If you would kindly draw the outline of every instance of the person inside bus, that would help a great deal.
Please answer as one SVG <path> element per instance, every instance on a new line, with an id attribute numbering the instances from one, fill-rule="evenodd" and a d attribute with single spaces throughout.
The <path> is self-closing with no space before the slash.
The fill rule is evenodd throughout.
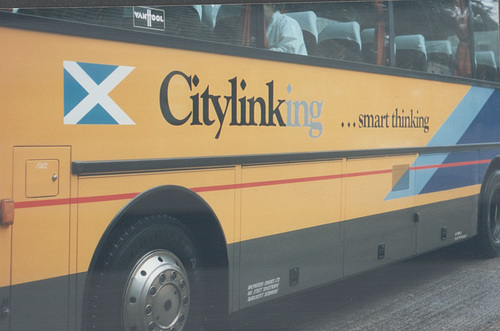
<path id="1" fill-rule="evenodd" d="M 301 28 L 297 21 L 290 17 L 282 14 L 279 7 L 275 4 L 263 4 L 264 18 L 266 28 L 267 46 L 269 50 L 288 53 L 307 55 L 307 50 L 305 45 Z"/>

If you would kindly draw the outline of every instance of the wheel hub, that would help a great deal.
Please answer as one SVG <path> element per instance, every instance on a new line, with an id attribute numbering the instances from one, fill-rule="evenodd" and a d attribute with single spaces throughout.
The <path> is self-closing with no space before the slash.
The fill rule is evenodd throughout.
<path id="1" fill-rule="evenodd" d="M 123 317 L 124 329 L 128 331 L 161 331 L 165 330 L 172 331 L 179 331 L 183 329 L 189 310 L 190 300 L 189 285 L 186 271 L 179 259 L 173 254 L 166 250 L 158 250 L 146 254 L 135 266 L 128 279 L 124 296 Z"/>

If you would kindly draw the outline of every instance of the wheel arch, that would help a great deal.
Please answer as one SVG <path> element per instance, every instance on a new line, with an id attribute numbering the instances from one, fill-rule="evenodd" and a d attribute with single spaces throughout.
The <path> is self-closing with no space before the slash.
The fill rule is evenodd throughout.
<path id="1" fill-rule="evenodd" d="M 480 195 L 479 200 L 479 204 L 483 203 L 482 202 L 482 199 L 486 185 L 487 182 L 492 172 L 497 171 L 495 170 L 500 170 L 500 155 L 494 157 L 488 165 L 481 182 Z"/>
<path id="2" fill-rule="evenodd" d="M 104 253 L 109 245 L 113 245 L 122 231 L 131 225 L 138 219 L 149 215 L 166 214 L 179 220 L 185 226 L 201 257 L 202 267 L 211 270 L 217 270 L 217 277 L 209 276 L 211 281 L 216 277 L 218 294 L 217 307 L 210 305 L 215 311 L 210 313 L 218 316 L 227 314 L 229 310 L 229 259 L 227 242 L 219 220 L 210 206 L 203 198 L 193 191 L 181 186 L 167 185 L 153 188 L 143 192 L 127 203 L 112 220 L 101 237 L 90 262 L 85 284 L 84 305 L 84 311 L 82 316 L 86 316 L 89 288 L 92 284 L 92 274 L 100 268 L 105 258 Z M 206 295 L 210 298 L 215 296 L 210 293 Z"/>

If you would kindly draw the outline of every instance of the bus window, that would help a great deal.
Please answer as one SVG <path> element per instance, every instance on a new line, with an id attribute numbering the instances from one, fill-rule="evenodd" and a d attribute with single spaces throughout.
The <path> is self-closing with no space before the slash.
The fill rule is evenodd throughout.
<path id="1" fill-rule="evenodd" d="M 470 39 L 468 31 L 468 4 L 463 0 L 446 0 L 436 1 L 420 0 L 418 1 L 398 1 L 394 2 L 395 37 L 396 66 L 405 69 L 429 72 L 435 74 L 448 76 L 450 75 L 470 77 L 472 72 L 470 57 Z"/>
<path id="2" fill-rule="evenodd" d="M 476 78 L 481 80 L 494 81 L 498 81 L 499 49 L 499 43 L 498 20 L 499 22 L 498 3 L 495 1 L 485 1 L 481 2 L 472 2 L 473 19 L 472 24 L 474 32 L 474 46 L 476 70 Z"/>
<path id="3" fill-rule="evenodd" d="M 190 38 L 200 38 L 202 31 L 202 5 L 193 5 L 191 6 L 175 6 L 155 7 L 156 10 L 160 10 L 157 15 L 164 15 L 165 27 L 165 32 L 167 35 Z M 134 18 L 140 8 L 134 7 Z M 204 32 L 207 29 L 203 29 Z"/>
<path id="4" fill-rule="evenodd" d="M 208 24 L 202 20 L 203 14 L 203 6 L 199 5 L 194 5 L 190 6 L 134 7 L 84 8 L 30 9 L 21 9 L 16 12 L 21 14 L 48 18 L 73 22 L 77 22 L 145 32 L 145 33 L 164 34 L 171 36 L 198 39 L 210 39 L 211 30 Z"/>
<path id="5" fill-rule="evenodd" d="M 243 37 L 243 33 L 241 17 L 242 11 L 245 9 L 241 6 L 237 5 L 222 5 L 217 10 L 215 17 L 213 32 L 213 37 L 215 41 L 224 43 L 228 43 L 238 45 L 242 44 Z"/>
<path id="6" fill-rule="evenodd" d="M 380 1 L 372 2 L 351 2 L 292 4 L 287 5 L 286 10 L 287 14 L 297 19 L 303 30 L 308 31 L 314 35 L 316 33 L 317 46 L 311 47 L 312 42 L 307 42 L 308 38 L 304 35 L 308 49 L 310 55 L 334 59 L 382 65 L 387 65 L 387 56 L 388 34 L 385 30 L 388 26 L 387 3 Z M 306 30 L 304 21 L 297 18 L 304 13 L 314 13 L 315 17 L 309 19 L 308 23 L 314 19 L 317 23 L 316 30 Z"/>
<path id="7" fill-rule="evenodd" d="M 54 19 L 92 24 L 116 27 L 121 28 L 126 28 L 132 25 L 132 12 L 123 7 L 114 7 L 112 8 L 60 8 L 38 9 L 19 9 L 17 12 L 21 14 L 44 17 Z"/>
<path id="8" fill-rule="evenodd" d="M 57 19 L 165 35 L 247 47 L 265 48 L 276 51 L 385 66 L 389 64 L 389 6 L 387 1 L 271 4 L 259 5 L 203 5 L 134 7 L 33 9 L 20 9 L 18 13 Z M 470 0 L 417 0 L 413 1 L 394 1 L 394 48 L 395 66 L 403 69 L 428 72 L 436 75 L 468 77 L 497 82 L 499 74 L 498 4 L 493 0 L 468 2 Z M 280 27 L 276 28 L 278 16 Z"/>
<path id="9" fill-rule="evenodd" d="M 386 2 L 376 1 L 374 2 L 279 4 L 251 5 L 208 5 L 133 7 L 91 8 L 23 9 L 18 13 L 61 20 L 91 24 L 192 39 L 196 39 L 239 46 L 265 48 L 274 51 L 383 65 L 387 64 L 388 22 Z"/>

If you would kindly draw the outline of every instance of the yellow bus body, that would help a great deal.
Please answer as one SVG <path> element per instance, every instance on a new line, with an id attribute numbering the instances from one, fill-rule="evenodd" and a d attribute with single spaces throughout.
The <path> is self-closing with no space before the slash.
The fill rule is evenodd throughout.
<path id="1" fill-rule="evenodd" d="M 267 299 L 252 292 L 259 282 L 273 280 L 279 284 L 279 292 L 269 292 L 269 299 L 310 287 L 476 235 L 476 208 L 468 209 L 458 225 L 445 220 L 436 226 L 436 240 L 429 244 L 419 242 L 420 227 L 427 221 L 426 206 L 450 205 L 462 201 L 477 201 L 481 188 L 481 179 L 473 184 L 421 194 L 415 191 L 416 173 L 426 167 L 442 165 L 420 163 L 421 149 L 428 146 L 473 87 L 466 84 L 310 65 L 306 62 L 293 63 L 165 47 L 0 27 L 0 45 L 10 45 L 2 48 L 0 65 L 1 109 L 0 151 L 4 161 L 0 163 L 0 198 L 15 200 L 14 225 L 0 227 L 0 288 L 88 273 L 100 241 L 113 220 L 139 196 L 159 187 L 181 187 L 195 193 L 210 207 L 219 223 L 228 249 L 229 280 L 229 311 L 233 312 Z M 64 63 L 111 65 L 133 68 L 108 95 L 134 123 L 120 125 L 64 124 L 65 82 L 68 78 Z M 377 244 L 370 248 L 371 256 L 357 246 L 371 234 L 358 232 L 364 221 L 390 214 L 401 215 L 400 229 L 394 233 L 379 233 L 376 240 L 384 244 L 385 259 L 377 259 Z M 186 160 L 179 166 L 87 171 L 77 167 L 91 163 L 121 164 L 131 161 Z M 254 125 L 233 125 L 232 101 L 241 99 L 246 106 L 260 98 L 266 105 L 254 104 Z M 308 259 L 298 256 L 307 242 L 324 248 L 315 261 L 302 264 L 299 286 L 288 286 L 289 271 Z M 257 268 L 276 259 L 289 248 L 272 246 L 277 238 L 296 238 L 297 261 L 279 261 L 279 268 Z M 162 113 L 162 90 L 165 86 L 172 117 L 186 122 L 177 126 L 169 124 Z M 410 173 L 405 195 L 387 198 L 406 173 Z M 474 167 L 487 166 L 491 160 L 478 149 Z M 270 261 L 250 243 L 259 241 L 272 252 Z M 411 115 L 421 122 L 404 128 L 398 117 Z M 82 300 L 81 293 L 70 288 L 72 307 Z M 319 231 L 331 239 L 323 242 L 307 237 Z M 206 163 L 202 160 L 225 157 L 235 161 Z M 449 236 L 442 241 L 439 236 L 447 226 Z M 215 109 L 214 102 L 219 102 L 224 118 Z M 198 106 L 199 114 L 192 110 L 195 101 Z M 238 94 L 230 103 L 233 88 Z M 286 155 L 282 161 L 273 155 Z M 413 218 L 420 212 L 420 223 Z M 457 162 L 456 167 L 471 165 Z M 359 257 L 355 264 L 348 259 Z"/>

